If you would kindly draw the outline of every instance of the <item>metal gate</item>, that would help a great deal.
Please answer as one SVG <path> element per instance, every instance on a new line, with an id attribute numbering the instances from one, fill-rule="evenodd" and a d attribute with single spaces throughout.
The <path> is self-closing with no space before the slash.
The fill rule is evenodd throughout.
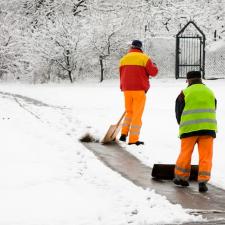
<path id="1" fill-rule="evenodd" d="M 186 75 L 188 71 L 201 71 L 202 77 L 204 80 L 205 78 L 205 35 L 193 21 L 189 21 L 180 31 L 176 36 L 176 64 L 175 73 L 176 79 L 181 78 L 186 78 Z"/>

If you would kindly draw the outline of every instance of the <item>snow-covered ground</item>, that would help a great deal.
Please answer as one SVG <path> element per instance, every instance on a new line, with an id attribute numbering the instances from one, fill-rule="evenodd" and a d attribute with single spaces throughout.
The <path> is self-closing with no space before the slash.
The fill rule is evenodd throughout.
<path id="1" fill-rule="evenodd" d="M 0 158 L 0 225 L 120 225 L 131 224 L 138 225 L 176 223 L 201 220 L 203 218 L 190 215 L 179 205 L 174 205 L 167 201 L 165 197 L 158 195 L 152 190 L 145 190 L 135 185 L 99 162 L 96 157 L 81 144 L 78 139 L 88 132 L 101 140 L 111 123 L 115 123 L 123 112 L 123 96 L 119 89 L 118 80 L 100 82 L 88 81 L 80 83 L 68 84 L 27 85 L 21 84 L 0 84 L 0 135 L 1 139 Z M 174 102 L 181 89 L 185 88 L 186 84 L 184 80 L 164 79 L 152 79 L 145 110 L 143 117 L 143 126 L 140 139 L 145 141 L 145 146 L 127 146 L 126 149 L 151 167 L 154 163 L 174 163 L 179 152 L 178 126 L 175 119 L 174 110 Z M 225 170 L 224 158 L 225 130 L 225 98 L 224 91 L 225 81 L 221 80 L 205 81 L 205 83 L 214 90 L 218 101 L 218 108 L 217 112 L 219 132 L 215 142 L 213 166 L 211 183 L 225 189 L 225 174 L 221 171 Z M 193 157 L 193 163 L 198 162 L 197 150 Z"/>

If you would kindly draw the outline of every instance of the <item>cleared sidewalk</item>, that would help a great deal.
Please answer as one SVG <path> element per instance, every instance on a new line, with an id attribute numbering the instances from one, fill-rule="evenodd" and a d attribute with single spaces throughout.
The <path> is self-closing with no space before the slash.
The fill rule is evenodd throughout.
<path id="1" fill-rule="evenodd" d="M 108 145 L 104 145 L 97 143 L 89 142 L 91 143 L 83 143 L 85 147 L 91 151 L 106 165 L 123 176 L 131 181 L 135 184 L 144 188 L 148 188 L 153 189 L 159 194 L 166 196 L 168 200 L 172 203 L 177 204 L 181 204 L 183 208 L 190 209 L 190 213 L 195 214 L 199 214 L 203 215 L 203 217 L 208 219 L 210 223 L 203 223 L 206 224 L 225 224 L 225 190 L 216 187 L 208 184 L 209 191 L 203 194 L 198 192 L 198 186 L 196 182 L 190 183 L 190 187 L 186 188 L 176 186 L 170 181 L 163 181 L 165 180 L 158 181 L 151 178 L 152 169 L 141 163 L 139 160 L 116 143 Z M 195 224 L 201 224 L 200 222 Z"/>

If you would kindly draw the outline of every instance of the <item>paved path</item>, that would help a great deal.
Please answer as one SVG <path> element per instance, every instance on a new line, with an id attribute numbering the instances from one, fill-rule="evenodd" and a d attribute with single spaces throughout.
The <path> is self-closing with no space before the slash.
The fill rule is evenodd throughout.
<path id="1" fill-rule="evenodd" d="M 135 157 L 120 146 L 118 144 L 102 145 L 98 143 L 83 143 L 87 149 L 88 148 L 91 151 L 106 165 L 134 183 L 139 186 L 146 188 L 154 189 L 157 193 L 166 196 L 169 201 L 175 204 L 181 204 L 183 208 L 191 209 L 192 213 L 200 214 L 209 220 L 209 223 L 203 223 L 208 225 L 215 224 L 225 224 L 225 190 L 223 190 L 211 185 L 208 185 L 209 191 L 203 194 L 198 192 L 198 186 L 196 182 L 191 182 L 190 187 L 186 188 L 176 186 L 170 181 L 156 181 L 151 178 L 151 168 L 143 164 Z M 197 224 L 202 224 L 200 223 L 194 223 Z"/>

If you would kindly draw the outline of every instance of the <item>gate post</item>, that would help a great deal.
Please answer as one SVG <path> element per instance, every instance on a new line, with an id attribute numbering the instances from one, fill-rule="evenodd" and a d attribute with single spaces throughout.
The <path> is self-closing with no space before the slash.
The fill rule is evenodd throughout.
<path id="1" fill-rule="evenodd" d="M 176 59 L 175 64 L 176 62 L 175 69 L 175 78 L 178 79 L 179 77 L 179 65 L 178 67 L 179 63 L 179 39 L 177 34 L 176 37 Z"/>
<path id="2" fill-rule="evenodd" d="M 203 60 L 202 64 L 203 62 L 202 69 L 203 67 L 202 75 L 203 79 L 207 79 L 205 77 L 205 44 L 206 38 L 204 34 L 203 35 L 203 44 L 202 42 L 203 48 Z"/>

